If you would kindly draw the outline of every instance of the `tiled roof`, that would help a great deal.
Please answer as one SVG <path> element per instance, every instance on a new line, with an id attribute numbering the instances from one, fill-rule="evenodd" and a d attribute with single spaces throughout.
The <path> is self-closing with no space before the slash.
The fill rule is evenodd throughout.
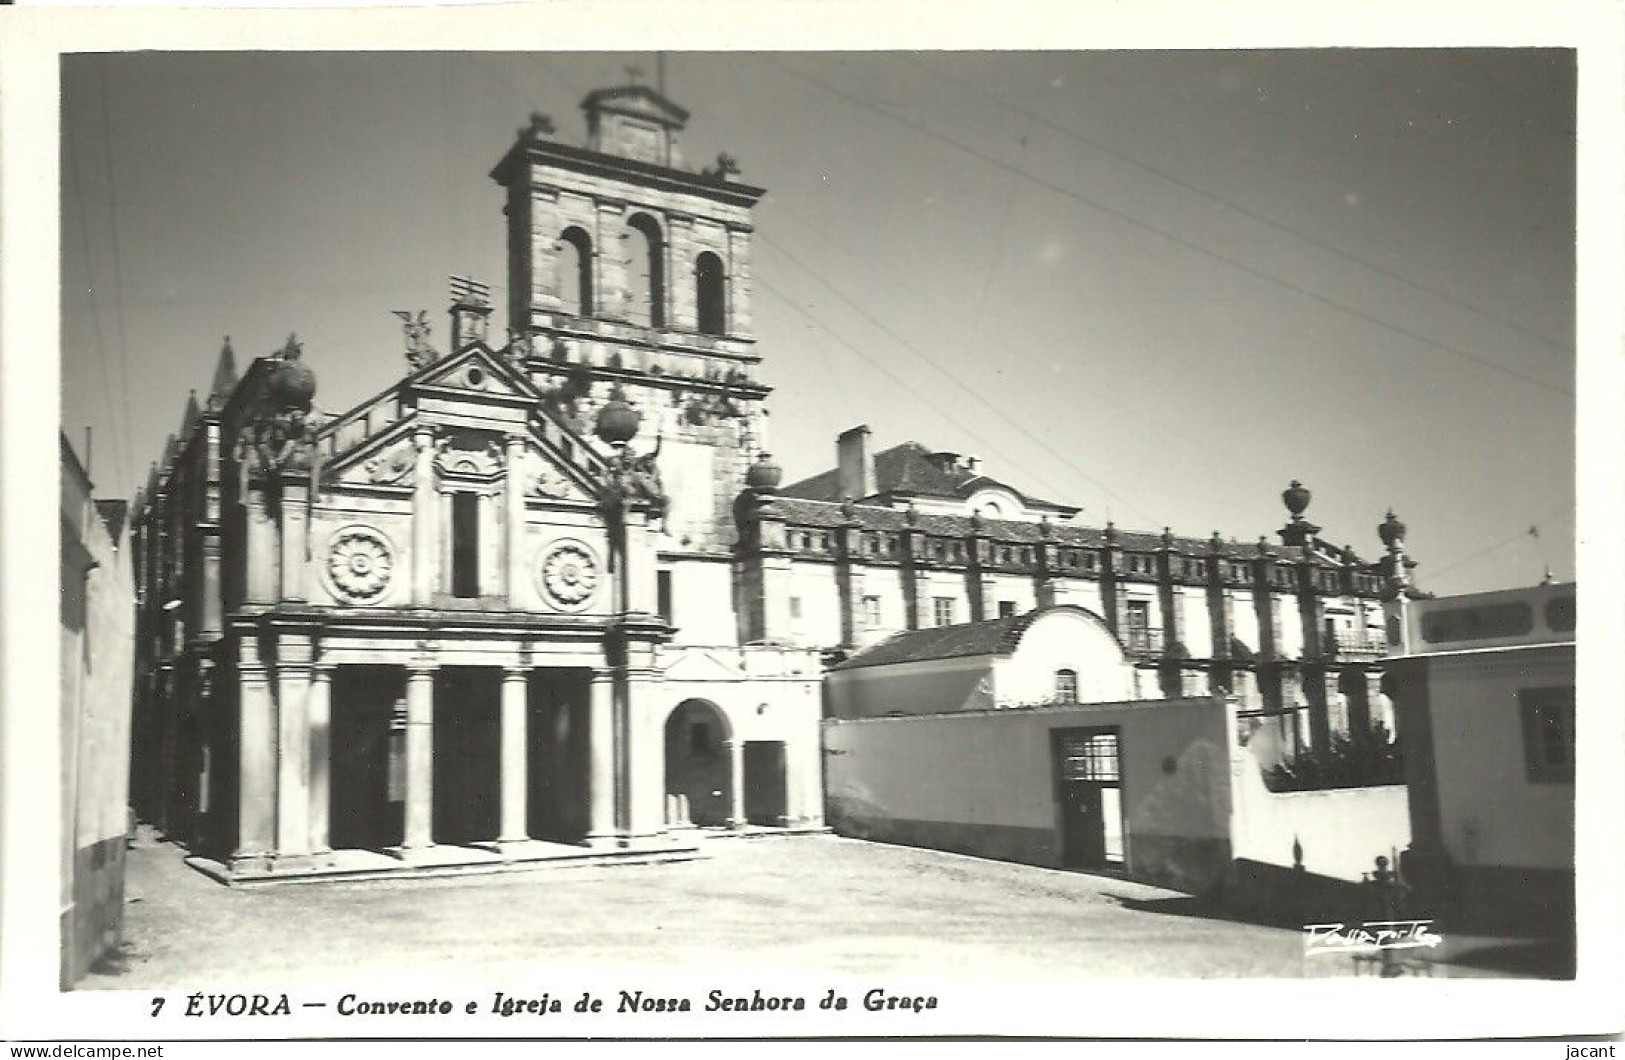
<path id="1" fill-rule="evenodd" d="M 1060 522 L 1044 523 L 1028 521 L 981 519 L 979 533 L 993 541 L 1036 545 L 1046 541 L 1065 547 L 1099 548 L 1106 541 L 1104 529 Z M 896 532 L 911 528 L 938 537 L 965 537 L 971 534 L 974 520 L 969 516 L 916 512 L 911 524 L 905 511 L 875 504 L 852 504 L 852 516 L 863 529 Z M 786 522 L 797 526 L 835 528 L 846 522 L 841 503 L 780 495 L 773 499 L 773 508 Z M 1117 545 L 1129 552 L 1149 552 L 1165 547 L 1162 533 L 1117 531 Z M 1211 539 L 1175 536 L 1170 541 L 1176 552 L 1187 555 L 1210 555 Z M 1229 559 L 1254 559 L 1258 554 L 1256 542 L 1222 541 L 1220 554 Z M 1270 549 L 1282 562 L 1302 559 L 1302 547 L 1270 543 Z M 1315 561 L 1324 567 L 1335 565 L 1316 554 Z"/>
<path id="2" fill-rule="evenodd" d="M 880 452 L 874 455 L 875 490 L 877 495 L 903 494 L 954 499 L 964 497 L 983 485 L 1010 489 L 1032 504 L 1066 510 L 1077 510 L 1056 503 L 1030 497 L 1000 481 L 962 466 L 948 464 L 921 444 L 909 441 Z M 833 501 L 841 500 L 838 469 L 833 469 L 783 487 L 784 495 L 807 499 Z"/>
<path id="3" fill-rule="evenodd" d="M 834 666 L 832 670 L 844 670 L 907 662 L 993 654 L 1011 648 L 1036 612 L 1028 614 L 900 633 L 880 642 Z"/>

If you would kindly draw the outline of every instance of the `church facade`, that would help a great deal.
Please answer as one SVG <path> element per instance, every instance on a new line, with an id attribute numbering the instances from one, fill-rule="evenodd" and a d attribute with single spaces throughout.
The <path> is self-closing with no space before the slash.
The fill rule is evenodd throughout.
<path id="1" fill-rule="evenodd" d="M 1025 496 L 962 458 L 911 444 L 871 454 L 866 427 L 844 434 L 831 472 L 785 487 L 767 448 L 765 398 L 751 314 L 752 209 L 765 192 L 742 182 L 730 156 L 696 172 L 681 156 L 686 112 L 644 85 L 590 93 L 585 147 L 563 143 L 546 116 L 535 115 L 491 174 L 507 193 L 508 333 L 499 340 L 486 287 L 454 279 L 449 349 L 433 348 L 425 315 L 405 315 L 405 369 L 373 398 L 332 417 L 314 411 L 320 352 L 307 357 L 296 339 L 238 373 L 228 342 L 206 401 L 194 401 L 137 503 L 133 522 L 138 593 L 134 798 L 138 812 L 239 880 L 324 870 L 342 850 L 385 851 L 409 865 L 464 846 L 522 859 L 549 845 L 650 853 L 688 847 L 697 827 L 821 828 L 824 669 L 893 634 L 1076 604 L 1098 616 L 1135 659 L 1144 698 L 1223 692 L 1291 725 L 1311 745 L 1369 715 L 1380 657 L 1399 642 L 1410 565 L 1392 519 L 1378 563 L 1324 543 L 1303 516 L 1309 492 L 1293 484 L 1280 546 L 1083 527 L 1076 508 Z"/>

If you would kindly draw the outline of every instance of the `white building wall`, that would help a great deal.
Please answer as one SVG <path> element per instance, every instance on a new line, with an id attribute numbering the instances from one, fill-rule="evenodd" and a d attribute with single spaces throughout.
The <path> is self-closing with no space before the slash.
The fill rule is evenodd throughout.
<path id="1" fill-rule="evenodd" d="M 838 645 L 841 641 L 840 594 L 834 565 L 826 563 L 796 563 L 792 565 L 789 593 L 793 600 L 799 600 L 799 619 L 791 612 L 791 634 L 799 646 L 815 648 Z"/>
<path id="2" fill-rule="evenodd" d="M 662 566 L 671 573 L 672 621 L 677 628 L 673 643 L 684 645 L 732 645 L 738 643 L 738 628 L 733 606 L 733 576 L 730 564 L 697 560 L 673 560 Z"/>
<path id="3" fill-rule="evenodd" d="M 1078 702 L 1089 703 L 1137 699 L 1133 668 L 1108 630 L 1093 619 L 1075 612 L 1062 610 L 1046 613 L 1028 627 L 1011 657 L 996 660 L 993 665 L 996 702 L 1000 707 L 1034 704 L 1051 700 L 1056 692 L 1056 673 L 1062 669 L 1070 669 L 1077 675 Z"/>
<path id="4" fill-rule="evenodd" d="M 999 574 L 993 576 L 994 584 L 994 591 L 991 598 L 986 603 L 986 618 L 996 618 L 999 614 L 998 601 L 1011 601 L 1016 604 L 1016 614 L 1023 614 L 1038 607 L 1037 600 L 1036 587 L 1032 578 L 1023 575 Z M 1069 597 L 1065 602 L 1074 602 Z"/>
<path id="5" fill-rule="evenodd" d="M 1302 613 L 1297 598 L 1291 594 L 1276 593 L 1272 595 L 1273 605 L 1278 616 L 1279 638 L 1276 651 L 1281 658 L 1300 658 L 1303 654 L 1304 648 L 1302 626 Z"/>
<path id="6" fill-rule="evenodd" d="M 863 586 L 863 595 L 879 597 L 881 623 L 879 627 L 865 631 L 860 643 L 866 646 L 900 631 L 906 628 L 905 599 L 900 571 L 891 567 L 868 567 L 864 569 Z"/>
<path id="7" fill-rule="evenodd" d="M 1253 599 L 1250 593 L 1236 592 L 1230 597 L 1231 613 L 1231 635 L 1254 652 L 1258 651 L 1260 642 L 1257 613 L 1253 605 Z"/>
<path id="8" fill-rule="evenodd" d="M 932 571 L 922 580 L 921 624 L 924 628 L 937 626 L 934 601 L 940 596 L 954 599 L 952 624 L 968 622 L 971 618 L 967 589 L 963 574 L 955 571 Z"/>
<path id="9" fill-rule="evenodd" d="M 1574 787 L 1572 783 L 1531 783 L 1527 774 L 1519 689 L 1575 685 L 1573 647 L 1545 647 L 1436 657 L 1429 662 L 1428 690 L 1443 841 L 1452 858 L 1466 866 L 1485 865 L 1572 870 L 1574 863 Z"/>
<path id="10" fill-rule="evenodd" d="M 1212 625 L 1207 604 L 1207 593 L 1200 587 L 1187 587 L 1180 598 L 1182 635 L 1183 642 L 1192 658 L 1206 658 L 1212 655 Z"/>

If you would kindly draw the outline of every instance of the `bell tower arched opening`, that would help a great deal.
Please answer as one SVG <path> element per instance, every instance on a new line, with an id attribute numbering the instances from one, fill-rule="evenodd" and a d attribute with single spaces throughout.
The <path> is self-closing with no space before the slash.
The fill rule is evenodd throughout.
<path id="1" fill-rule="evenodd" d="M 563 312 L 577 316 L 591 316 L 594 311 L 593 270 L 593 255 L 590 237 L 581 227 L 571 226 L 560 233 L 559 242 L 558 275 L 560 307 Z"/>
<path id="2" fill-rule="evenodd" d="M 722 260 L 714 252 L 706 251 L 699 254 L 695 263 L 697 330 L 703 334 L 719 336 L 725 334 L 726 310 L 726 285 Z"/>
<path id="3" fill-rule="evenodd" d="M 666 292 L 664 260 L 665 246 L 658 221 L 646 213 L 637 213 L 628 220 L 628 289 L 630 293 L 629 318 L 634 323 L 657 328 L 665 326 L 665 306 Z"/>

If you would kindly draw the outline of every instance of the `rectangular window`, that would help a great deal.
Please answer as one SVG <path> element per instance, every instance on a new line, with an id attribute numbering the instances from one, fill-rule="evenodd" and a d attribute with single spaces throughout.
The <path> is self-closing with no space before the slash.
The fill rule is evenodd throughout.
<path id="1" fill-rule="evenodd" d="M 800 597 L 793 596 L 789 598 L 789 610 L 791 619 L 798 620 L 802 618 L 802 602 Z"/>
<path id="2" fill-rule="evenodd" d="M 1016 603 L 1013 601 L 998 601 L 998 615 L 1000 618 L 1011 617 L 1016 614 Z"/>
<path id="3" fill-rule="evenodd" d="M 1149 601 L 1141 600 L 1129 600 L 1126 605 L 1126 639 L 1131 649 L 1146 650 L 1150 647 L 1150 624 Z"/>
<path id="4" fill-rule="evenodd" d="M 1059 730 L 1059 737 L 1061 744 L 1061 780 L 1066 781 L 1084 781 L 1119 782 L 1120 777 L 1118 734 L 1114 731 L 1083 730 Z"/>
<path id="5" fill-rule="evenodd" d="M 954 597 L 934 597 L 933 603 L 934 626 L 946 626 L 954 624 Z"/>
<path id="6" fill-rule="evenodd" d="M 863 613 L 866 626 L 871 629 L 878 629 L 881 625 L 881 604 L 879 596 L 864 596 L 863 601 Z"/>
<path id="7" fill-rule="evenodd" d="M 472 598 L 479 596 L 478 558 L 479 554 L 479 496 L 473 493 L 459 492 L 452 495 L 452 595 L 461 598 Z"/>
<path id="8" fill-rule="evenodd" d="M 710 757 L 712 749 L 709 724 L 703 721 L 691 723 L 690 730 L 690 745 L 689 749 L 691 757 Z"/>
<path id="9" fill-rule="evenodd" d="M 672 571 L 657 571 L 657 604 L 659 616 L 668 623 L 672 623 L 674 613 L 673 608 Z"/>
<path id="10" fill-rule="evenodd" d="M 1522 689 L 1518 693 L 1523 729 L 1527 776 L 1530 783 L 1572 783 L 1574 779 L 1574 756 L 1575 740 L 1573 687 Z"/>

